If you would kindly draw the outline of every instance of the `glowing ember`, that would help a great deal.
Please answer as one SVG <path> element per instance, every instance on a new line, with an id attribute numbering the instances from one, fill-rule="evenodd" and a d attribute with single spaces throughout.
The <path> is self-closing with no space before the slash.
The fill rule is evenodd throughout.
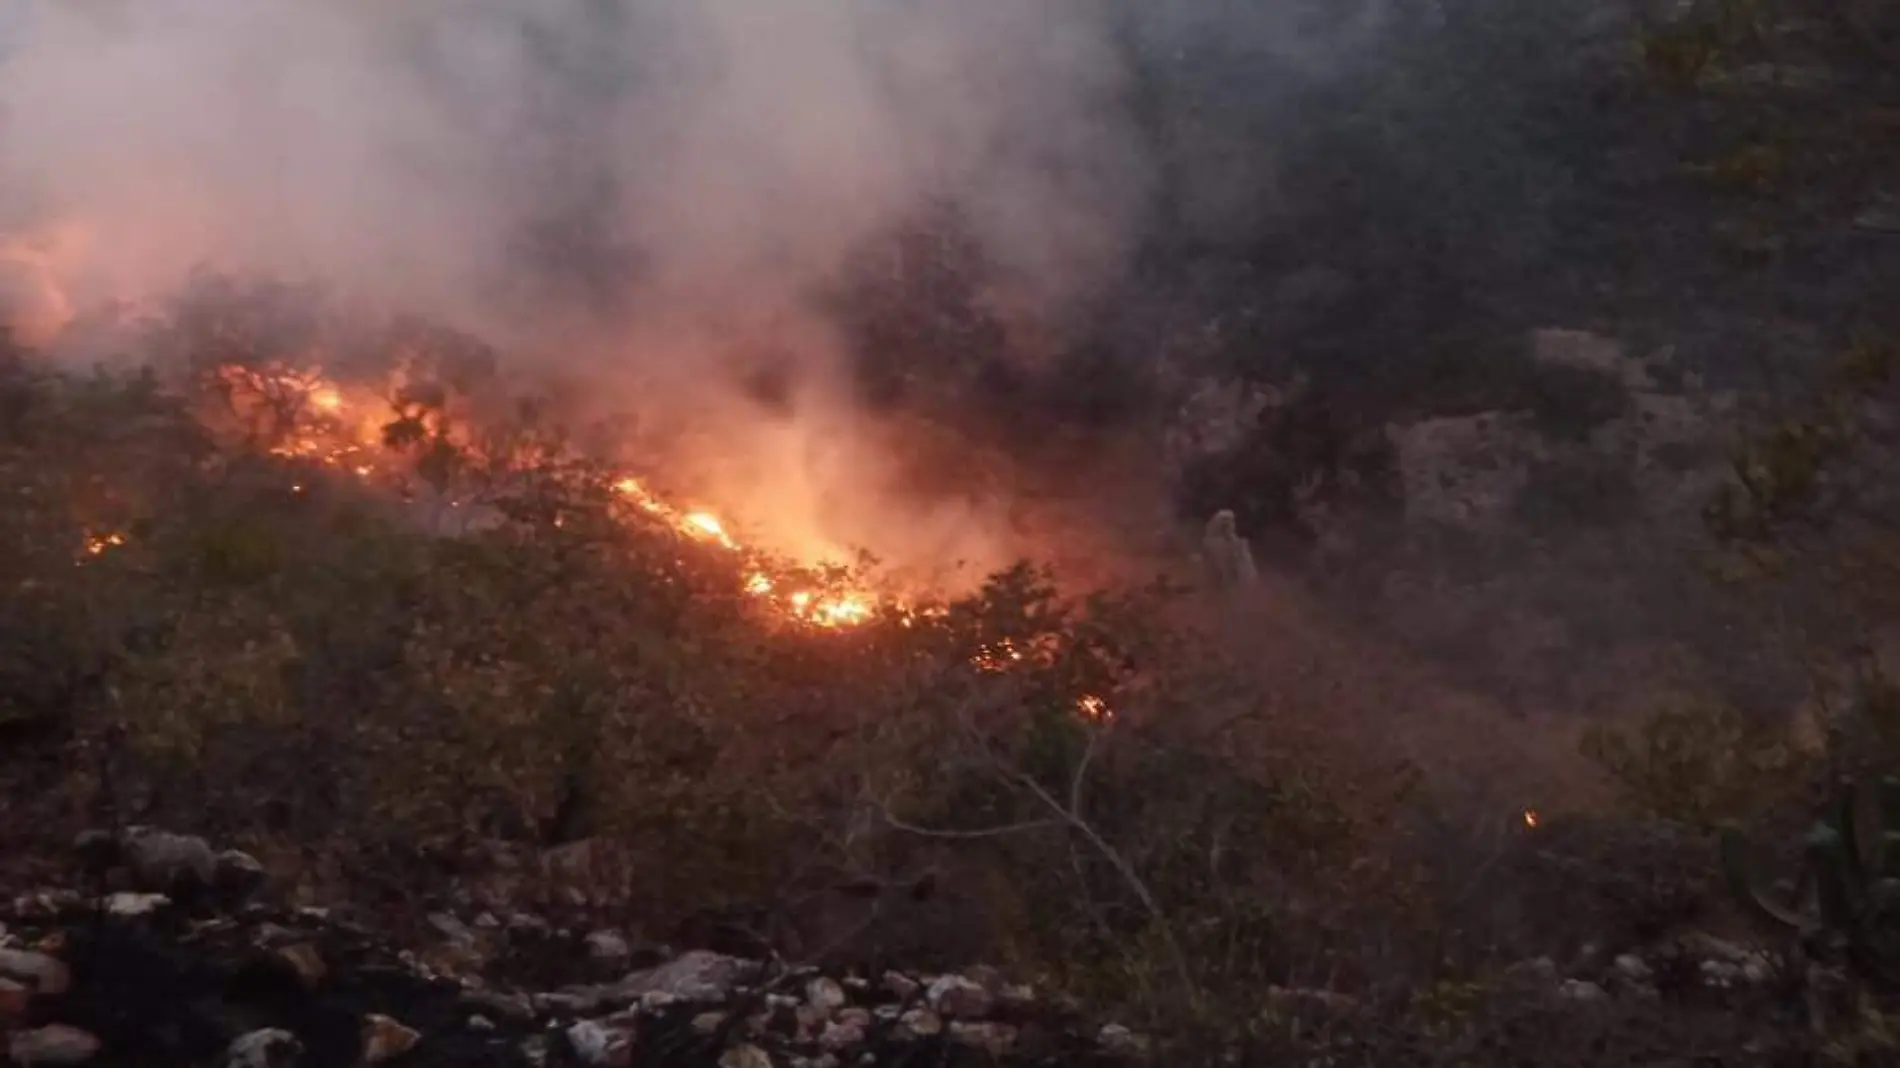
<path id="1" fill-rule="evenodd" d="M 1104 722 L 1113 719 L 1113 712 L 1102 698 L 1094 695 L 1084 695 L 1077 699 L 1076 705 L 1078 713 L 1086 719 L 1096 722 Z"/>
<path id="2" fill-rule="evenodd" d="M 89 556 L 99 556 L 114 548 L 120 547 L 126 544 L 126 538 L 122 533 L 113 532 L 101 535 L 90 535 L 86 537 L 84 544 L 84 553 Z"/>
<path id="3" fill-rule="evenodd" d="M 1535 829 L 1540 825 L 1541 819 L 1540 815 L 1536 809 L 1532 808 L 1525 808 L 1522 813 L 1522 821 L 1527 828 Z"/>

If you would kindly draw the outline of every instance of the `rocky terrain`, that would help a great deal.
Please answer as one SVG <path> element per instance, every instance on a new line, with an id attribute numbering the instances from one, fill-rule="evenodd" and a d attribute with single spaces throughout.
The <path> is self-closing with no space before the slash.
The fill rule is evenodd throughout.
<path id="1" fill-rule="evenodd" d="M 227 1065 L 231 1068 L 334 1068 L 394 1062 L 416 1065 L 719 1065 L 723 1068 L 829 1068 L 849 1064 L 1111 1064 L 1143 1056 L 1144 1038 L 983 968 L 960 973 L 861 975 L 693 950 L 675 954 L 634 946 L 616 932 L 561 929 L 532 913 L 430 914 L 427 935 L 412 946 L 351 920 L 347 909 L 275 908 L 261 867 L 242 853 L 214 854 L 202 839 L 137 828 L 113 836 L 88 835 L 78 844 L 73 887 L 25 891 L 6 902 L 0 937 L 0 1029 L 9 1063 L 20 1065 Z"/>

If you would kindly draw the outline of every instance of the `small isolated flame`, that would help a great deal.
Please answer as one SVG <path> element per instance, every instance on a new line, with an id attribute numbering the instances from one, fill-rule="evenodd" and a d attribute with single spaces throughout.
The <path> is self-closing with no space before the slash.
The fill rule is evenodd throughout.
<path id="1" fill-rule="evenodd" d="M 1105 722 L 1113 719 L 1114 714 L 1104 699 L 1094 695 L 1084 695 L 1077 699 L 1076 705 L 1078 713 L 1085 719 L 1095 722 Z"/>
<path id="2" fill-rule="evenodd" d="M 112 549 L 126 545 L 127 540 L 124 534 L 116 532 L 111 532 L 106 534 L 96 535 L 87 535 L 84 540 L 83 549 L 86 556 L 96 557 L 104 554 Z"/>
<path id="3" fill-rule="evenodd" d="M 1525 808 L 1522 812 L 1521 817 L 1524 825 L 1528 828 L 1535 829 L 1540 825 L 1541 819 L 1539 812 L 1533 808 Z"/>

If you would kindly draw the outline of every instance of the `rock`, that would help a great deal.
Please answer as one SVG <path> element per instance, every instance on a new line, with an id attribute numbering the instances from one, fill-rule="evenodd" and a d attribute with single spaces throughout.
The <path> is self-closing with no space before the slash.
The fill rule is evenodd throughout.
<path id="1" fill-rule="evenodd" d="M 477 943 L 477 937 L 474 931 L 452 914 L 438 912 L 429 914 L 426 921 L 451 944 L 459 948 L 474 948 Z"/>
<path id="2" fill-rule="evenodd" d="M 228 1048 L 226 1059 L 227 1068 L 291 1068 L 303 1054 L 304 1046 L 290 1031 L 274 1028 L 266 1028 L 250 1032 L 235 1039 Z"/>
<path id="3" fill-rule="evenodd" d="M 906 1040 L 933 1037 L 941 1033 L 943 1029 L 943 1020 L 934 1012 L 924 1007 L 916 1007 L 905 1012 L 899 1017 L 896 1031 L 899 1038 Z"/>
<path id="4" fill-rule="evenodd" d="M 519 1048 L 521 1054 L 524 1060 L 534 1068 L 543 1068 L 549 1060 L 549 1040 L 544 1036 L 536 1035 L 523 1040 Z"/>
<path id="5" fill-rule="evenodd" d="M 632 950 L 624 937 L 617 932 L 609 930 L 601 930 L 589 934 L 585 941 L 590 957 L 598 961 L 619 964 L 624 964 L 632 957 Z"/>
<path id="6" fill-rule="evenodd" d="M 59 995 L 65 993 L 71 986 L 71 970 L 58 959 L 36 951 L 9 949 L 0 949 L 0 977 L 27 984 L 35 993 L 46 995 Z"/>
<path id="7" fill-rule="evenodd" d="M 23 984 L 7 978 L 0 978 L 0 1030 L 4 1030 L 6 1023 L 24 1016 L 33 993 Z"/>
<path id="8" fill-rule="evenodd" d="M 638 999 L 650 993 L 662 993 L 687 1001 L 717 1001 L 727 996 L 743 981 L 757 972 L 758 965 L 754 962 L 702 950 L 690 952 L 667 963 L 629 975 L 612 988 L 613 995 L 631 1000 Z"/>
<path id="9" fill-rule="evenodd" d="M 695 1033 L 706 1036 L 716 1033 L 727 1021 L 729 1014 L 722 1011 L 713 1011 L 699 1014 L 692 1019 L 691 1026 Z"/>
<path id="10" fill-rule="evenodd" d="M 649 990 L 639 996 L 638 1004 L 641 1011 L 651 1014 L 660 1012 L 684 1000 L 680 995 L 668 990 Z"/>
<path id="11" fill-rule="evenodd" d="M 1677 941 L 1682 952 L 1699 960 L 1719 960 L 1739 965 L 1759 956 L 1755 952 L 1730 942 L 1699 932 L 1690 932 Z"/>
<path id="12" fill-rule="evenodd" d="M 250 854 L 237 850 L 225 850 L 214 857 L 214 885 L 219 895 L 227 904 L 234 905 L 248 902 L 263 888 L 268 876 L 264 866 Z"/>
<path id="13" fill-rule="evenodd" d="M 996 995 L 999 1002 L 1004 1008 L 1020 1011 L 1025 1010 L 1036 1004 L 1037 998 L 1033 987 L 1026 984 L 1003 984 Z"/>
<path id="14" fill-rule="evenodd" d="M 100 1040 L 84 1030 L 60 1024 L 54 1024 L 32 1030 L 13 1033 L 9 1039 L 8 1050 L 11 1063 L 22 1068 L 38 1065 L 71 1065 L 84 1063 L 97 1054 L 102 1046 Z"/>
<path id="15" fill-rule="evenodd" d="M 120 838 L 121 858 L 133 881 L 133 889 L 165 893 L 211 888 L 216 883 L 217 857 L 204 839 L 196 836 L 181 835 L 152 828 L 136 827 L 127 830 Z"/>
<path id="16" fill-rule="evenodd" d="M 744 1044 L 728 1050 L 722 1055 L 718 1063 L 719 1068 L 773 1068 L 773 1063 L 770 1057 L 765 1051 L 754 1045 Z"/>
<path id="17" fill-rule="evenodd" d="M 571 988 L 566 990 L 535 995 L 532 1001 L 532 1010 L 542 1014 L 554 1014 L 574 1016 L 584 1015 L 598 1011 L 609 1000 L 602 991 L 592 988 Z"/>
<path id="18" fill-rule="evenodd" d="M 1638 984 L 1647 984 L 1653 979 L 1654 973 L 1650 966 L 1640 957 L 1633 954 L 1623 954 L 1616 957 L 1613 963 L 1616 972 L 1626 981 Z"/>
<path id="19" fill-rule="evenodd" d="M 1592 1003 L 1602 1001 L 1607 996 L 1602 987 L 1595 983 L 1577 979 L 1571 979 L 1563 982 L 1557 989 L 1558 997 L 1564 1000 L 1582 1003 Z"/>
<path id="20" fill-rule="evenodd" d="M 895 971 L 886 971 L 882 977 L 882 983 L 886 990 L 898 998 L 904 1000 L 908 1000 L 916 996 L 921 989 L 921 984 L 910 977 Z"/>
<path id="21" fill-rule="evenodd" d="M 1006 1056 L 1015 1045 L 1017 1034 L 1016 1029 L 1010 1025 L 994 1022 L 955 1021 L 949 1025 L 948 1036 L 952 1042 L 983 1051 L 994 1057 Z"/>
<path id="22" fill-rule="evenodd" d="M 1521 961 L 1508 967 L 1505 973 L 1507 978 L 1519 983 L 1537 986 L 1545 986 L 1554 984 L 1558 981 L 1559 975 L 1555 962 L 1549 957 L 1540 957 L 1526 961 Z"/>
<path id="23" fill-rule="evenodd" d="M 383 1063 L 405 1054 L 414 1048 L 421 1039 L 420 1033 L 385 1015 L 369 1014 L 364 1019 L 362 1030 L 365 1063 L 373 1065 Z"/>
<path id="24" fill-rule="evenodd" d="M 472 1015 L 465 1021 L 465 1025 L 470 1031 L 489 1032 L 495 1030 L 497 1025 L 487 1017 L 479 1015 Z"/>
<path id="25" fill-rule="evenodd" d="M 118 892 L 108 896 L 105 902 L 105 909 L 110 915 L 127 918 L 148 915 L 168 906 L 172 901 L 168 896 L 158 893 Z"/>
<path id="26" fill-rule="evenodd" d="M 466 1008 L 471 1008 L 505 1019 L 517 1022 L 531 1021 L 535 1015 L 535 1009 L 532 1001 L 526 994 L 508 993 L 483 989 L 473 989 L 462 992 L 461 1003 Z"/>
<path id="27" fill-rule="evenodd" d="M 931 1008 L 945 1017 L 969 1020 L 988 1016 L 993 1006 L 993 997 L 985 987 L 965 977 L 953 974 L 940 977 L 928 986 L 926 1000 Z"/>
<path id="28" fill-rule="evenodd" d="M 1105 1053 L 1120 1058 L 1137 1059 L 1145 1057 L 1149 1050 L 1148 1040 L 1125 1026 L 1117 1023 L 1108 1023 L 1097 1032 L 1096 1043 Z"/>
<path id="29" fill-rule="evenodd" d="M 1699 968 L 1704 984 L 1717 989 L 1725 989 L 1735 985 L 1744 978 L 1743 966 L 1721 960 L 1704 960 Z"/>
<path id="30" fill-rule="evenodd" d="M 327 968 L 317 948 L 307 941 L 277 948 L 274 955 L 286 964 L 296 975 L 300 983 L 308 990 L 313 990 L 320 986 L 327 974 Z"/>
<path id="31" fill-rule="evenodd" d="M 830 978 L 821 976 L 813 979 L 806 985 L 806 1001 L 814 1007 L 827 1013 L 843 1007 L 848 1001 L 846 993 L 840 984 Z"/>
<path id="32" fill-rule="evenodd" d="M 632 1062 L 633 1034 L 623 1026 L 609 1024 L 601 1021 L 584 1020 L 571 1025 L 566 1032 L 568 1042 L 581 1062 L 593 1068 L 624 1068 Z"/>
<path id="33" fill-rule="evenodd" d="M 826 1025 L 818 1040 L 821 1047 L 828 1051 L 837 1052 L 863 1044 L 866 1039 L 866 1028 L 855 1021 L 837 1020 Z"/>

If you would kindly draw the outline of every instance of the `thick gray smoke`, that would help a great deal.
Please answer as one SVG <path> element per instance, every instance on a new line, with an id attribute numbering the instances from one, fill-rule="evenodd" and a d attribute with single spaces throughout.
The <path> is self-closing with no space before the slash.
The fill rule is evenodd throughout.
<path id="1" fill-rule="evenodd" d="M 842 344 L 814 300 L 867 244 L 931 205 L 954 205 L 1016 305 L 1052 317 L 1115 276 L 1138 232 L 1149 190 L 1148 166 L 1124 101 L 1127 73 L 1102 6 L 1085 0 L 411 0 L 11 0 L 0 36 L 0 311 L 32 339 L 102 302 L 163 297 L 196 270 L 320 281 L 355 301 L 439 318 L 522 350 L 561 354 L 653 401 L 718 406 L 705 387 L 735 348 L 768 345 L 803 372 L 800 425 L 776 428 L 737 467 L 756 485 L 876 486 L 875 449 L 852 441 L 838 374 Z M 907 528 L 940 530 L 934 551 L 983 555 L 970 533 L 982 518 L 907 516 Z M 884 516 L 869 514 L 823 534 L 824 540 L 863 540 Z M 799 507 L 813 518 L 852 510 L 813 501 Z M 823 457 L 802 447 L 824 438 Z"/>

